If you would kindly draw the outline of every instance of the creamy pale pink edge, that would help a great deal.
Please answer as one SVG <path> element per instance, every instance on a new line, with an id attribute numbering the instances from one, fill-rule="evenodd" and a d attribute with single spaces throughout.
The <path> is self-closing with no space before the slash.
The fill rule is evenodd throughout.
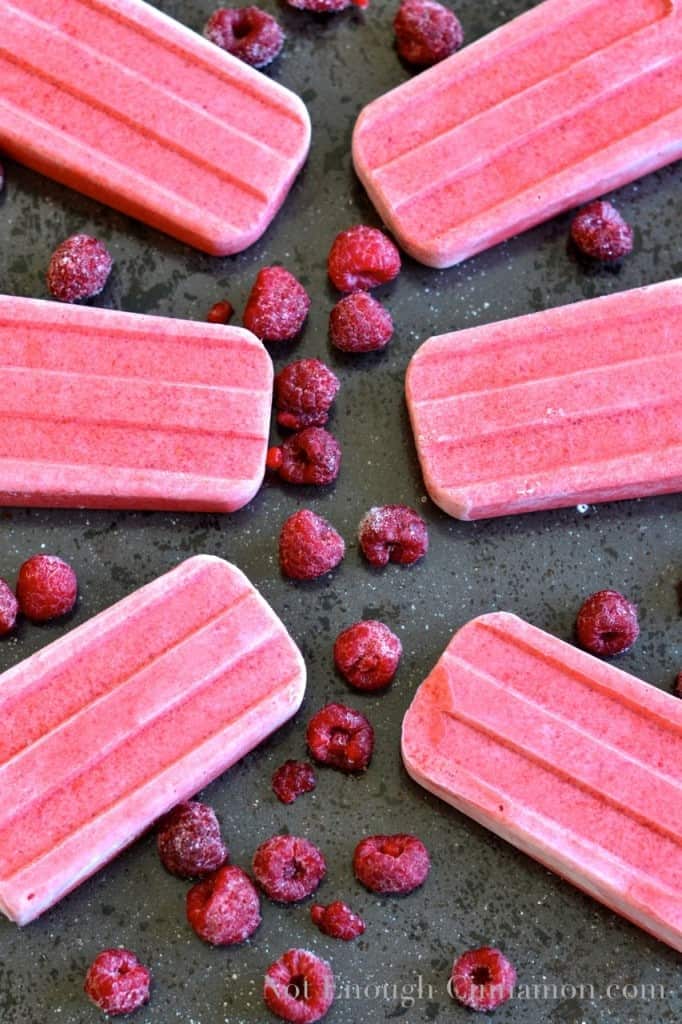
<path id="1" fill-rule="evenodd" d="M 584 891 L 677 950 L 682 950 L 681 850 L 682 844 L 682 705 L 675 698 L 580 651 L 509 614 L 495 613 L 472 621 L 456 634 L 440 661 L 418 691 L 403 723 L 402 750 L 407 771 L 420 785 L 524 851 Z M 620 833 L 613 833 L 613 823 L 620 823 Z M 527 673 L 532 660 L 535 673 Z M 620 733 L 623 741 L 611 742 Z"/>

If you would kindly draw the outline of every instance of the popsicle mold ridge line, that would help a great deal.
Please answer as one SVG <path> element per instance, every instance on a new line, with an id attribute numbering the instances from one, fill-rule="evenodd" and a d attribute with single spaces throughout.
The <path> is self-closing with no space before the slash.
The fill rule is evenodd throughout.
<path id="1" fill-rule="evenodd" d="M 402 725 L 402 754 L 407 771 L 416 782 L 675 949 L 682 951 L 682 705 L 677 699 L 505 612 L 481 616 L 460 628 L 417 693 Z"/>

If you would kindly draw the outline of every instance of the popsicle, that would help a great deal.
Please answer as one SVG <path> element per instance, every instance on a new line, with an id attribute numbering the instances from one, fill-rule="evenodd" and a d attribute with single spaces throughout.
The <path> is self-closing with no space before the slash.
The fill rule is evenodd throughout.
<path id="1" fill-rule="evenodd" d="M 408 773 L 421 785 L 675 949 L 682 949 L 682 702 L 507 613 L 493 613 L 473 620 L 458 632 L 418 692 L 403 722 L 402 751 Z"/>
<path id="2" fill-rule="evenodd" d="M 273 371 L 269 355 L 254 336 L 242 329 L 19 298 L 0 296 L 0 414 L 6 425 L 0 433 L 0 505 L 232 511 L 245 505 L 256 493 L 264 478 L 272 397 Z"/>
<path id="3" fill-rule="evenodd" d="M 219 776 L 295 713 L 305 691 L 305 668 L 300 652 L 271 608 L 238 569 L 216 557 L 193 557 L 0 676 L 0 794 L 0 911 L 22 926 L 40 915 L 128 846 L 157 818 Z"/>
<path id="4" fill-rule="evenodd" d="M 466 520 L 587 503 L 670 493 L 682 490 L 682 422 L 679 399 L 679 382 L 682 371 L 682 279 L 429 339 L 415 354 L 407 372 L 406 392 L 415 439 L 427 489 L 435 503 L 455 517 Z"/>
<path id="5" fill-rule="evenodd" d="M 213 255 L 237 253 L 259 239 L 277 213 L 308 154 L 311 121 L 299 97 L 140 0 L 0 0 L 0 147 L 10 155 L 38 171 Z"/>
<path id="6" fill-rule="evenodd" d="M 353 140 L 354 165 L 379 213 L 406 251 L 426 265 L 442 268 L 453 265 L 571 207 L 631 181 L 682 156 L 682 2 L 676 0 L 547 0 L 524 14 L 368 105 L 359 117 Z"/>

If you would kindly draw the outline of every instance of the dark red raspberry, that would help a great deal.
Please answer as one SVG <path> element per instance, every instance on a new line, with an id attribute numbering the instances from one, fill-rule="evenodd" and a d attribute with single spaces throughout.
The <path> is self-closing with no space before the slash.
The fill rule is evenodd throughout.
<path id="1" fill-rule="evenodd" d="M 340 388 L 340 382 L 336 375 L 322 362 L 316 359 L 303 359 L 290 364 L 277 374 L 274 385 L 274 394 L 278 425 L 289 429 L 298 430 L 311 426 L 323 426 L 328 422 L 330 408 Z"/>
<path id="2" fill-rule="evenodd" d="M 310 721 L 307 730 L 307 742 L 311 753 L 316 761 L 348 773 L 363 771 L 367 769 L 372 757 L 374 746 L 374 730 L 368 719 L 359 712 L 339 703 L 330 703 L 317 712 Z"/>
<path id="3" fill-rule="evenodd" d="M 16 594 L 21 612 L 28 618 L 35 622 L 44 622 L 67 614 L 72 610 L 76 602 L 78 590 L 77 576 L 71 566 L 56 556 L 44 555 L 35 555 L 21 565 L 17 581 Z"/>
<path id="4" fill-rule="evenodd" d="M 342 299 L 333 309 L 330 316 L 330 334 L 333 345 L 342 351 L 360 353 L 381 350 L 387 346 L 393 335 L 394 327 L 390 313 L 376 299 L 364 292 L 356 292 Z"/>
<path id="5" fill-rule="evenodd" d="M 345 554 L 345 544 L 343 539 L 326 520 L 309 510 L 305 509 L 298 511 L 288 518 L 282 527 L 279 543 L 279 554 L 282 573 L 291 578 L 301 580 L 310 580 L 328 573 L 340 564 Z"/>
<path id="6" fill-rule="evenodd" d="M 269 469 L 277 472 L 282 479 L 289 483 L 315 485 L 328 485 L 338 478 L 341 460 L 341 448 L 336 438 L 322 427 L 308 427 L 288 438 L 282 445 L 271 448 L 268 453 L 267 464 Z"/>
<path id="7" fill-rule="evenodd" d="M 207 315 L 207 322 L 217 324 L 228 324 L 234 314 L 234 309 L 232 305 L 229 301 L 219 301 L 212 306 Z"/>
<path id="8" fill-rule="evenodd" d="M 371 891 L 382 894 L 407 894 L 422 885 L 428 876 L 430 868 L 430 859 L 427 849 L 419 839 L 409 834 L 398 834 L 393 836 L 380 835 L 369 837 L 361 841 L 355 849 L 353 867 L 356 878 Z"/>
<path id="9" fill-rule="evenodd" d="M 309 312 L 311 301 L 305 289 L 291 273 L 284 268 L 276 266 L 260 270 L 249 297 L 243 318 L 244 326 L 264 341 L 285 341 L 293 339 L 301 332 Z"/>
<path id="10" fill-rule="evenodd" d="M 271 965 L 265 975 L 264 998 L 268 1009 L 280 1018 L 293 1024 L 313 1024 L 324 1017 L 334 1001 L 335 981 L 330 964 L 310 952 L 300 949 L 290 949 L 277 961 Z"/>
<path id="11" fill-rule="evenodd" d="M 344 292 L 364 291 L 389 282 L 396 278 L 401 268 L 401 261 L 399 251 L 391 240 L 379 230 L 363 225 L 359 225 L 342 232 L 338 235 L 333 244 L 328 257 L 328 274 L 334 286 Z"/>
<path id="12" fill-rule="evenodd" d="M 305 10 L 317 13 L 336 13 L 344 10 L 353 5 L 361 8 L 365 8 L 369 5 L 369 0 L 287 0 L 290 6 L 300 10 Z"/>
<path id="13" fill-rule="evenodd" d="M 611 656 L 622 654 L 631 648 L 639 636 L 639 628 L 637 608 L 620 593 L 610 590 L 603 590 L 592 595 L 583 603 L 577 618 L 576 629 L 579 643 L 593 654 Z"/>
<path id="14" fill-rule="evenodd" d="M 312 766 L 306 762 L 288 760 L 273 774 L 272 785 L 273 791 L 280 801 L 285 804 L 292 804 L 301 795 L 313 791 L 317 782 L 315 772 Z"/>
<path id="15" fill-rule="evenodd" d="M 586 255 L 596 260 L 607 261 L 618 259 L 631 253 L 633 249 L 633 233 L 632 229 L 612 204 L 606 201 L 595 201 L 587 206 L 576 215 L 571 226 L 571 236 L 576 246 Z"/>
<path id="16" fill-rule="evenodd" d="M 256 68 L 265 67 L 280 54 L 284 44 L 285 35 L 275 18 L 256 6 L 240 8 L 220 8 L 211 16 L 204 29 L 204 35 L 212 42 L 244 62 Z"/>
<path id="17" fill-rule="evenodd" d="M 326 935 L 346 941 L 350 941 L 362 935 L 366 929 L 365 923 L 359 915 L 355 914 L 347 904 L 341 901 L 335 901 L 326 907 L 319 904 L 312 905 L 311 916 L 313 922 Z"/>
<path id="18" fill-rule="evenodd" d="M 334 658 L 336 666 L 350 685 L 362 691 L 374 691 L 386 687 L 395 676 L 402 654 L 402 646 L 398 637 L 384 624 L 375 620 L 366 620 L 354 624 L 339 634 L 334 646 Z"/>
<path id="19" fill-rule="evenodd" d="M 316 891 L 326 874 L 327 866 L 322 852 L 307 839 L 289 835 L 279 835 L 271 838 L 259 846 L 255 853 L 253 861 L 253 873 L 259 885 L 272 900 L 283 903 L 297 902 L 306 898 Z"/>
<path id="20" fill-rule="evenodd" d="M 84 987 L 85 992 L 95 1005 L 109 1015 L 119 1015 L 131 1013 L 147 1003 L 150 995 L 151 975 L 149 970 L 139 962 L 134 953 L 124 949 L 108 949 L 99 954 L 93 962 L 86 975 Z"/>
<path id="21" fill-rule="evenodd" d="M 675 695 L 682 698 L 682 670 L 677 677 L 675 688 Z"/>
<path id="22" fill-rule="evenodd" d="M 0 636 L 6 635 L 14 629 L 16 622 L 19 606 L 14 593 L 6 582 L 0 579 Z"/>
<path id="23" fill-rule="evenodd" d="M 374 566 L 385 566 L 389 561 L 405 565 L 413 564 L 428 552 L 428 533 L 425 521 L 411 508 L 401 505 L 387 505 L 372 508 L 361 521 L 359 529 L 359 540 L 362 551 L 367 560 Z"/>
<path id="24" fill-rule="evenodd" d="M 443 60 L 457 51 L 463 43 L 463 30 L 460 22 L 453 12 L 434 0 L 403 0 L 394 21 L 394 27 L 398 53 L 408 63 L 422 67 L 430 66 Z"/>
<path id="25" fill-rule="evenodd" d="M 50 260 L 47 275 L 47 282 L 50 293 L 58 300 L 69 303 L 94 297 L 104 289 L 113 265 L 112 257 L 104 245 L 94 238 L 83 234 L 78 234 L 68 238 L 57 247 Z"/>
<path id="26" fill-rule="evenodd" d="M 228 850 L 222 839 L 219 822 L 212 808 L 199 802 L 193 801 L 179 805 L 162 820 L 157 838 L 158 853 L 164 866 L 171 874 L 181 878 L 201 878 L 211 874 L 227 863 L 229 856 Z"/>
<path id="27" fill-rule="evenodd" d="M 187 894 L 186 908 L 188 921 L 195 932 L 201 939 L 215 946 L 235 945 L 246 941 L 257 929 L 261 922 L 260 899 L 257 890 L 246 873 L 236 866 L 224 866 L 214 874 L 192 887 Z"/>
<path id="28" fill-rule="evenodd" d="M 511 998 L 517 978 L 516 969 L 497 948 L 484 947 L 479 949 L 466 952 L 455 961 L 448 987 L 451 995 L 462 1004 L 476 1011 L 487 1012 L 494 1010 Z"/>

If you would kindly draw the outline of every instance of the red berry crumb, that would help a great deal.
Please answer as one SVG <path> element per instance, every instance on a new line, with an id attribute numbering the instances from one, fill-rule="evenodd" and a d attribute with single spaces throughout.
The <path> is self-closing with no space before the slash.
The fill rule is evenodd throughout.
<path id="1" fill-rule="evenodd" d="M 316 776 L 313 767 L 306 762 L 288 760 L 273 774 L 272 785 L 273 791 L 279 800 L 285 804 L 292 804 L 299 796 L 314 790 L 316 786 Z"/>
<path id="2" fill-rule="evenodd" d="M 618 259 L 631 253 L 633 249 L 633 230 L 612 204 L 606 201 L 595 201 L 587 206 L 576 215 L 571 226 L 571 236 L 576 246 L 586 255 L 596 260 L 607 261 Z"/>
<path id="3" fill-rule="evenodd" d="M 394 326 L 390 313 L 381 303 L 365 292 L 356 292 L 341 299 L 330 313 L 330 334 L 333 345 L 344 352 L 361 353 L 382 350 L 387 346 L 393 336 Z"/>
<path id="4" fill-rule="evenodd" d="M 334 661 L 338 669 L 350 685 L 361 691 L 375 691 L 385 687 L 394 679 L 402 654 L 402 646 L 398 637 L 384 624 L 375 620 L 366 620 L 354 624 L 339 634 L 334 646 Z"/>
<path id="5" fill-rule="evenodd" d="M 76 602 L 78 590 L 77 576 L 71 566 L 56 556 L 44 555 L 36 555 L 24 562 L 20 568 L 17 583 L 16 592 L 20 610 L 26 617 L 35 622 L 45 622 L 67 614 L 72 610 Z"/>
<path id="6" fill-rule="evenodd" d="M 3 636 L 11 632 L 15 627 L 19 606 L 15 595 L 9 586 L 4 580 L 0 579 L 0 636 Z"/>
<path id="7" fill-rule="evenodd" d="M 293 1024 L 313 1024 L 324 1017 L 334 1001 L 335 981 L 332 969 L 328 962 L 305 950 L 299 949 L 290 949 L 268 968 L 265 976 L 264 997 L 268 1009 L 280 1018 Z"/>
<path id="8" fill-rule="evenodd" d="M 84 990 L 93 1003 L 106 1013 L 112 1015 L 119 1015 L 131 1013 L 147 1003 L 150 995 L 151 977 L 150 971 L 139 962 L 134 953 L 124 949 L 109 949 L 100 953 L 93 962 L 86 975 Z"/>
<path id="9" fill-rule="evenodd" d="M 50 293 L 58 300 L 69 303 L 94 297 L 104 289 L 113 265 L 112 257 L 104 245 L 94 238 L 84 234 L 78 234 L 68 238 L 57 247 L 50 260 L 47 275 L 47 282 Z"/>
<path id="10" fill-rule="evenodd" d="M 387 505 L 370 509 L 361 522 L 359 529 L 359 540 L 362 551 L 367 560 L 374 566 L 385 566 L 389 561 L 405 565 L 413 564 L 428 552 L 428 533 L 426 523 L 416 511 L 404 505 Z"/>
<path id="11" fill-rule="evenodd" d="M 293 339 L 300 333 L 307 318 L 311 303 L 309 295 L 297 279 L 285 268 L 276 266 L 262 269 L 259 273 L 248 300 L 244 315 L 244 326 L 264 341 L 285 341 Z"/>
<path id="12" fill-rule="evenodd" d="M 328 274 L 334 286 L 344 292 L 364 291 L 389 282 L 396 278 L 401 268 L 401 261 L 398 249 L 388 237 L 377 229 L 362 225 L 358 225 L 340 233 L 334 241 L 328 257 Z"/>
<path id="13" fill-rule="evenodd" d="M 188 921 L 195 932 L 201 939 L 215 946 L 235 945 L 246 941 L 257 929 L 261 921 L 260 900 L 257 890 L 246 873 L 236 866 L 224 866 L 214 874 L 193 886 L 188 892 L 186 906 Z"/>
<path id="14" fill-rule="evenodd" d="M 234 314 L 234 309 L 232 305 L 229 301 L 219 301 L 212 306 L 208 313 L 206 318 L 209 323 L 220 324 L 228 324 Z"/>
<path id="15" fill-rule="evenodd" d="M 162 820 L 157 838 L 157 845 L 160 858 L 165 868 L 172 874 L 181 878 L 201 878 L 211 874 L 228 862 L 229 853 L 221 835 L 220 827 L 213 808 L 193 800 L 179 805 Z"/>
<path id="16" fill-rule="evenodd" d="M 277 374 L 274 384 L 274 394 L 278 425 L 288 429 L 298 430 L 311 426 L 323 426 L 328 422 L 330 408 L 340 388 L 340 382 L 336 375 L 322 362 L 316 359 L 303 359 L 290 364 Z"/>
<path id="17" fill-rule="evenodd" d="M 319 904 L 313 905 L 311 909 L 311 918 L 313 922 L 326 935 L 346 941 L 351 941 L 364 933 L 366 929 L 365 923 L 359 915 L 355 914 L 347 904 L 341 901 L 335 901 L 326 907 Z"/>
<path id="18" fill-rule="evenodd" d="M 369 890 L 382 894 L 407 894 L 422 885 L 429 874 L 430 862 L 428 851 L 422 842 L 414 836 L 406 834 L 398 834 L 393 836 L 380 835 L 369 837 L 361 841 L 355 849 L 353 867 L 356 878 Z"/>
<path id="19" fill-rule="evenodd" d="M 242 8 L 220 8 L 210 17 L 204 29 L 204 35 L 212 42 L 244 62 L 256 68 L 263 68 L 273 61 L 281 52 L 284 44 L 285 35 L 275 18 L 258 7 L 251 6 Z"/>
<path id="20" fill-rule="evenodd" d="M 253 861 L 253 873 L 259 885 L 272 900 L 283 903 L 297 902 L 310 896 L 319 886 L 326 874 L 327 867 L 325 859 L 321 851 L 307 839 L 289 835 L 279 835 L 271 838 L 259 846 L 255 853 Z"/>
<path id="21" fill-rule="evenodd" d="M 364 771 L 368 768 L 374 750 L 374 730 L 368 719 L 358 711 L 339 703 L 330 703 L 317 712 L 309 722 L 307 730 L 307 741 L 310 752 L 316 761 L 348 773 Z"/>
<path id="22" fill-rule="evenodd" d="M 298 511 L 288 518 L 282 527 L 279 543 L 279 554 L 282 573 L 291 578 L 301 580 L 311 580 L 328 573 L 340 564 L 345 554 L 345 544 L 343 539 L 327 521 L 310 510 L 304 509 Z"/>
<path id="23" fill-rule="evenodd" d="M 605 656 L 613 656 L 621 654 L 629 650 L 638 638 L 640 631 L 636 606 L 621 594 L 611 590 L 603 590 L 592 595 L 583 603 L 577 618 L 576 629 L 579 643 L 593 654 Z"/>
<path id="24" fill-rule="evenodd" d="M 435 0 L 403 0 L 394 21 L 394 28 L 399 55 L 408 63 L 422 67 L 430 66 L 443 60 L 457 51 L 463 43 L 463 30 L 460 22 L 453 12 Z"/>
<path id="25" fill-rule="evenodd" d="M 451 995 L 462 1004 L 476 1011 L 487 1012 L 494 1010 L 511 998 L 517 978 L 516 969 L 498 949 L 485 947 L 479 949 L 466 952 L 455 961 L 448 987 Z"/>
<path id="26" fill-rule="evenodd" d="M 341 460 L 341 448 L 334 436 L 321 427 L 308 427 L 288 438 L 282 445 L 271 448 L 268 453 L 267 460 L 268 468 L 277 472 L 282 479 L 289 483 L 315 485 L 328 485 L 338 478 Z"/>

